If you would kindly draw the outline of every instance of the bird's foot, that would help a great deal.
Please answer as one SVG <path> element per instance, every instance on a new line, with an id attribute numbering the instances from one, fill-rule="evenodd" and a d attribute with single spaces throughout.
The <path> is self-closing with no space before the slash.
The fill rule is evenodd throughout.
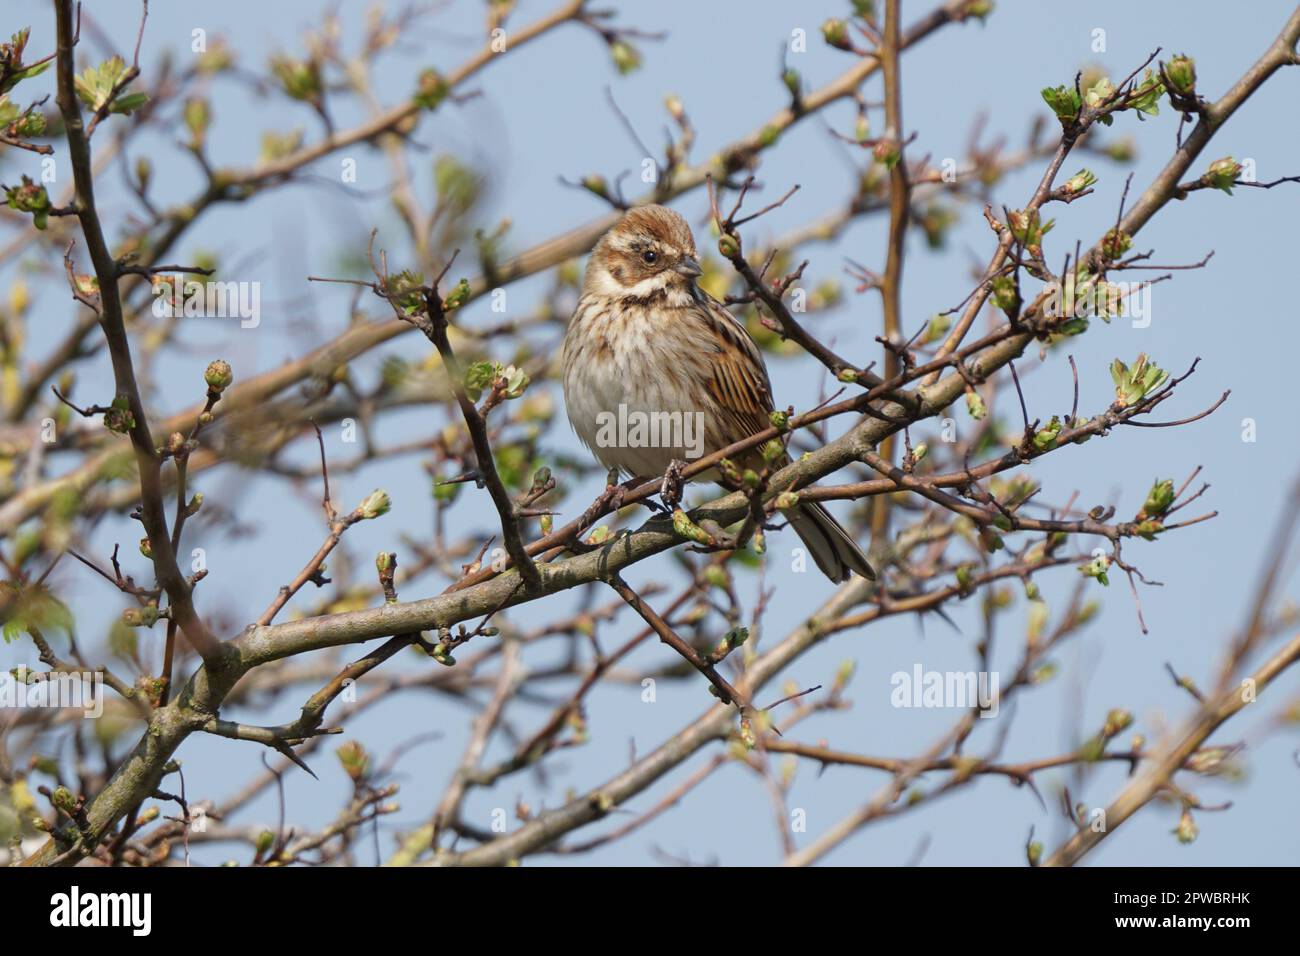
<path id="1" fill-rule="evenodd" d="M 671 512 L 677 508 L 681 500 L 684 481 L 681 473 L 687 464 L 684 460 L 673 459 L 669 464 L 665 472 L 660 489 L 660 498 L 667 511 Z"/>

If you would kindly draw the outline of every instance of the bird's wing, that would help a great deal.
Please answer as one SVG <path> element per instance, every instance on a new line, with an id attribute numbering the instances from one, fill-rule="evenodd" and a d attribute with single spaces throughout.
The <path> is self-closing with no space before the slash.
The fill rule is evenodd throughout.
<path id="1" fill-rule="evenodd" d="M 703 305 L 707 310 L 715 351 L 710 355 L 712 374 L 707 387 L 726 421 L 720 425 L 732 442 L 771 427 L 769 414 L 773 409 L 774 403 L 770 381 L 760 350 L 744 328 L 726 308 L 705 294 Z"/>

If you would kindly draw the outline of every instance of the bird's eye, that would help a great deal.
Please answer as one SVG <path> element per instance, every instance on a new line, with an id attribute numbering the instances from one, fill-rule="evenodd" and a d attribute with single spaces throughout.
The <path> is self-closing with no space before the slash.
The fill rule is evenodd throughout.
<path id="1" fill-rule="evenodd" d="M 658 256 L 656 252 L 652 250 L 647 250 L 642 253 L 641 257 L 644 263 L 649 264 L 653 264 L 658 260 Z"/>

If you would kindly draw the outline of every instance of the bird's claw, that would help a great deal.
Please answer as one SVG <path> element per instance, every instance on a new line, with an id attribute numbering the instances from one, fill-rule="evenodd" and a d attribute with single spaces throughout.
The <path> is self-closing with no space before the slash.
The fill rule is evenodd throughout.
<path id="1" fill-rule="evenodd" d="M 665 472 L 660 489 L 660 498 L 667 510 L 671 512 L 680 504 L 684 482 L 682 472 L 687 463 L 681 460 L 673 459 L 669 464 Z"/>

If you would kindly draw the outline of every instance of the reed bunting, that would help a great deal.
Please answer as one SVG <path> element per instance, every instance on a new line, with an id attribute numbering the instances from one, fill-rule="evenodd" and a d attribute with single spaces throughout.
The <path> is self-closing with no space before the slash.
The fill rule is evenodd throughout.
<path id="1" fill-rule="evenodd" d="M 652 204 L 630 210 L 596 245 L 587 264 L 582 295 L 568 326 L 563 348 L 563 380 L 568 417 L 578 436 L 604 466 L 641 479 L 665 473 L 676 462 L 703 456 L 770 427 L 769 415 L 774 406 L 769 377 L 759 349 L 736 318 L 696 285 L 701 272 L 692 231 L 678 212 Z M 819 503 L 803 502 L 787 514 L 790 522 L 825 576 L 838 583 L 854 573 L 874 580 L 875 574 L 859 546 Z M 755 448 L 736 459 L 739 467 L 762 468 L 762 453 Z M 701 476 L 716 481 L 716 470 Z M 703 434 L 692 436 L 692 424 Z"/>

